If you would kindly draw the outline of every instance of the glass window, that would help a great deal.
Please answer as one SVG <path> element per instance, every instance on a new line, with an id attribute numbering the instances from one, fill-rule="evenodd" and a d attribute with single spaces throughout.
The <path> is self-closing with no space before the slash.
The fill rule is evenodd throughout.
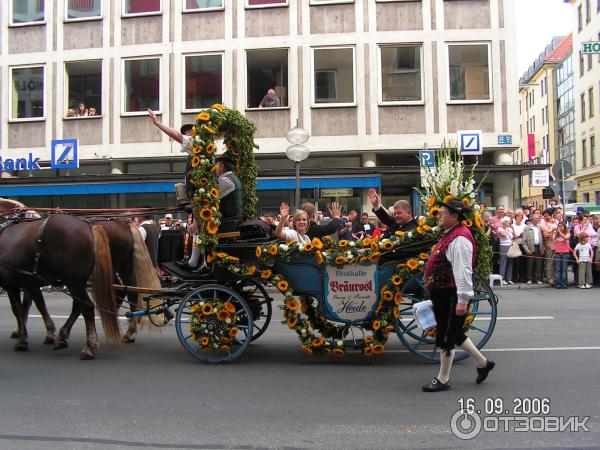
<path id="1" fill-rule="evenodd" d="M 214 9 L 223 9 L 223 0 L 184 0 L 184 11 L 192 11 Z"/>
<path id="2" fill-rule="evenodd" d="M 185 57 L 185 109 L 189 110 L 209 107 L 215 103 L 222 103 L 223 96 L 222 85 L 222 54 L 208 54 L 206 55 L 190 55 Z"/>
<path id="3" fill-rule="evenodd" d="M 321 48 L 313 50 L 314 83 L 313 100 L 313 104 L 354 104 L 355 100 L 354 53 L 354 48 Z"/>
<path id="4" fill-rule="evenodd" d="M 582 5 L 579 5 L 578 8 L 578 31 L 581 32 L 583 27 L 583 16 Z"/>
<path id="5" fill-rule="evenodd" d="M 591 21 L 591 0 L 585 0 L 586 10 L 586 24 L 589 24 Z"/>
<path id="6" fill-rule="evenodd" d="M 583 93 L 580 95 L 581 107 L 581 120 L 582 122 L 586 120 L 586 115 L 585 106 L 586 108 L 585 101 L 585 93 Z"/>
<path id="7" fill-rule="evenodd" d="M 421 45 L 412 45 L 410 46 L 385 46 L 380 48 L 381 80 L 381 102 L 419 102 L 423 100 L 422 87 L 421 54 Z"/>
<path id="8" fill-rule="evenodd" d="M 583 203 L 589 203 L 590 198 L 590 194 L 588 193 L 583 193 L 582 199 L 583 201 Z"/>
<path id="9" fill-rule="evenodd" d="M 123 3 L 125 15 L 143 14 L 161 13 L 161 0 L 125 0 Z"/>
<path id="10" fill-rule="evenodd" d="M 247 0 L 245 4 L 249 7 L 258 7 L 279 6 L 287 6 L 288 3 L 287 0 Z"/>
<path id="11" fill-rule="evenodd" d="M 490 89 L 489 64 L 489 44 L 452 44 L 448 46 L 449 58 L 450 93 L 449 97 L 451 101 L 473 101 L 482 100 L 487 101 L 491 100 Z"/>
<path id="12" fill-rule="evenodd" d="M 11 119 L 44 118 L 44 66 L 36 67 L 14 68 L 11 69 L 12 82 L 11 103 Z"/>
<path id="13" fill-rule="evenodd" d="M 591 164 L 592 166 L 596 164 L 595 151 L 596 151 L 595 146 L 595 136 L 591 136 L 590 139 L 590 148 Z"/>
<path id="14" fill-rule="evenodd" d="M 101 9 L 102 7 L 102 0 L 68 0 L 66 3 L 67 7 L 66 18 L 70 20 L 84 19 L 101 17 L 102 13 Z"/>
<path id="15" fill-rule="evenodd" d="M 14 0 L 11 2 L 12 10 L 12 24 L 22 24 L 29 23 L 44 22 L 45 18 L 45 0 Z"/>
<path id="16" fill-rule="evenodd" d="M 585 139 L 584 138 L 581 142 L 582 148 L 582 168 L 588 167 L 587 166 L 587 144 Z"/>
<path id="17" fill-rule="evenodd" d="M 66 117 L 76 117 L 99 116 L 102 114 L 101 105 L 102 67 L 102 62 L 99 60 L 84 61 L 65 63 L 67 94 L 68 95 L 65 114 Z"/>
<path id="18" fill-rule="evenodd" d="M 289 106 L 288 90 L 289 86 L 288 81 L 288 49 L 263 49 L 259 50 L 248 50 L 246 54 L 247 60 L 247 108 L 262 108 L 285 107 Z"/>
<path id="19" fill-rule="evenodd" d="M 354 0 L 310 0 L 310 4 L 313 5 L 326 4 L 345 3 L 354 3 Z"/>
<path id="20" fill-rule="evenodd" d="M 593 87 L 591 88 L 589 88 L 588 94 L 589 112 L 588 117 L 593 117 L 594 115 L 594 96 Z"/>
<path id="21" fill-rule="evenodd" d="M 124 112 L 142 112 L 149 108 L 156 110 L 160 110 L 159 104 L 160 82 L 160 58 L 146 58 L 144 59 L 136 59 L 124 60 Z"/>

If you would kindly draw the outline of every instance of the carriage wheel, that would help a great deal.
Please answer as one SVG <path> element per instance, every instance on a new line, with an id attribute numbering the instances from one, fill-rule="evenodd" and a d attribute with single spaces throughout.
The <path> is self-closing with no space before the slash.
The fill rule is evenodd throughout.
<path id="1" fill-rule="evenodd" d="M 272 313 L 272 299 L 268 294 L 265 288 L 260 282 L 253 278 L 243 278 L 234 284 L 234 289 L 246 302 L 249 306 L 252 312 L 253 324 L 253 333 L 251 341 L 258 339 L 266 330 L 271 321 Z"/>
<path id="2" fill-rule="evenodd" d="M 412 304 L 429 299 L 422 280 L 424 273 L 420 272 L 407 281 L 403 290 L 404 296 L 404 304 L 400 306 L 400 317 L 396 324 L 396 332 L 400 340 L 410 352 L 429 362 L 439 363 L 439 353 L 435 346 L 435 338 L 426 335 L 416 324 L 412 311 Z M 473 280 L 475 296 L 471 302 L 470 314 L 474 317 L 474 321 L 470 324 L 467 335 L 480 350 L 490 339 L 495 326 L 497 315 L 497 300 L 488 284 L 479 275 L 475 274 Z M 458 351 L 455 356 L 455 361 L 460 361 L 470 357 L 466 352 Z"/>
<path id="3" fill-rule="evenodd" d="M 212 284 L 192 290 L 182 299 L 177 309 L 175 324 L 178 338 L 183 347 L 193 356 L 207 363 L 227 363 L 232 361 L 242 354 L 250 342 L 253 334 L 253 324 L 251 318 L 253 313 L 245 300 L 236 292 L 224 286 Z M 235 306 L 237 321 L 235 326 L 238 330 L 237 334 L 232 337 L 230 349 L 204 349 L 192 336 L 190 325 L 190 320 L 192 316 L 192 308 L 200 302 L 230 302 Z M 212 325 L 218 327 L 221 322 L 216 319 Z"/>

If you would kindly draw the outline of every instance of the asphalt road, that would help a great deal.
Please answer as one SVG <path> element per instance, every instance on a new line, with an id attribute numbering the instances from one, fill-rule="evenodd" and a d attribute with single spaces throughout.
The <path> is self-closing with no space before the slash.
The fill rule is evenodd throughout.
<path id="1" fill-rule="evenodd" d="M 474 362 L 469 360 L 456 364 L 451 376 L 452 390 L 433 394 L 422 393 L 419 387 L 437 373 L 436 367 L 422 362 L 404 350 L 394 335 L 384 354 L 366 359 L 359 355 L 328 360 L 301 353 L 297 339 L 278 321 L 281 313 L 276 307 L 272 327 L 237 360 L 229 365 L 204 365 L 186 353 L 178 342 L 173 325 L 159 332 L 142 331 L 136 343 L 119 348 L 103 344 L 95 361 L 81 361 L 78 357 L 83 341 L 83 321 L 76 323 L 68 350 L 55 351 L 41 343 L 45 334 L 39 317 L 30 318 L 30 351 L 14 353 L 9 335 L 15 324 L 6 296 L 0 298 L 0 449 L 258 448 L 489 448 L 567 448 L 600 446 L 600 391 L 598 382 L 600 351 L 600 290 L 534 288 L 528 289 L 498 289 L 500 319 L 486 350 L 498 364 L 486 382 L 476 386 Z M 469 440 L 458 439 L 451 430 L 451 419 L 461 400 L 466 404 L 471 398 L 482 422 L 480 434 Z M 59 325 L 69 310 L 69 301 L 60 294 L 47 294 L 49 308 Z M 589 432 L 572 420 L 566 424 L 580 428 L 577 432 L 519 431 L 528 429 L 557 429 L 555 417 L 577 416 Z M 538 408 L 538 414 L 516 414 L 530 408 Z M 497 407 L 503 408 L 499 416 L 490 412 Z"/>

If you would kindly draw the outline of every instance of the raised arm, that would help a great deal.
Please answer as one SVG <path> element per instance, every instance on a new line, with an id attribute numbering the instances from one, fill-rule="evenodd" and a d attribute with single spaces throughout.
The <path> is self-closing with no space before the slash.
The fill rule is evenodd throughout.
<path id="1" fill-rule="evenodd" d="M 289 207 L 284 201 L 280 206 L 280 213 L 281 217 L 277 226 L 277 227 L 273 233 L 275 237 L 280 238 L 278 239 L 286 240 L 286 236 L 284 232 L 283 233 L 283 228 L 288 225 Z"/>
<path id="2" fill-rule="evenodd" d="M 154 112 L 149 108 L 147 110 L 150 119 L 155 126 L 159 128 L 162 132 L 166 134 L 171 138 L 181 144 L 183 141 L 183 135 L 177 130 L 166 125 L 162 124 Z"/>

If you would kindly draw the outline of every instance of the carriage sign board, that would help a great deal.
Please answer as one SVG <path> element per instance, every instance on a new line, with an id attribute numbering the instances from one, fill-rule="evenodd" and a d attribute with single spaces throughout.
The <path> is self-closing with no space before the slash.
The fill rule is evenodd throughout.
<path id="1" fill-rule="evenodd" d="M 370 263 L 368 264 L 353 264 L 342 267 L 328 266 L 324 275 L 324 281 L 326 305 L 328 315 L 341 322 L 351 322 L 362 321 L 369 317 L 377 306 L 379 288 L 377 264 Z"/>

